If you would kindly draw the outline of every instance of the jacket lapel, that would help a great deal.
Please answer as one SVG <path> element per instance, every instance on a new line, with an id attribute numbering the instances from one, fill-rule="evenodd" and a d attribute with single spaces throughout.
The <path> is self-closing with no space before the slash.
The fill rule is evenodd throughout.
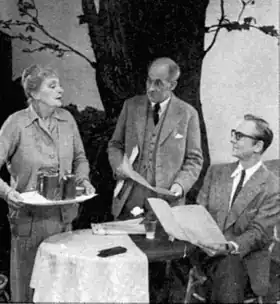
<path id="1" fill-rule="evenodd" d="M 145 133 L 145 129 L 147 118 L 148 100 L 147 96 L 146 98 L 145 96 L 144 98 L 140 100 L 137 106 L 137 111 L 135 116 L 136 122 L 135 120 L 138 138 L 139 147 L 142 152 L 142 150 L 144 139 Z"/>
<path id="2" fill-rule="evenodd" d="M 223 186 L 222 186 L 220 194 L 217 198 L 215 204 L 218 204 L 220 207 L 217 216 L 217 223 L 222 231 L 227 217 L 228 215 L 229 204 L 232 187 L 233 180 L 231 176 L 232 173 L 236 167 L 236 163 L 235 163 L 230 166 L 227 169 L 224 173 L 221 180 Z"/>
<path id="3" fill-rule="evenodd" d="M 261 184 L 265 183 L 269 173 L 268 170 L 266 170 L 264 166 L 261 166 L 253 175 L 245 185 L 240 192 L 235 201 L 228 215 L 228 217 L 225 224 L 224 230 L 228 229 L 231 225 L 233 225 L 244 210 L 253 199 L 259 192 L 260 190 Z"/>
<path id="4" fill-rule="evenodd" d="M 182 114 L 183 112 L 177 99 L 173 94 L 170 101 L 170 103 L 168 106 L 166 116 L 164 120 L 162 125 L 162 129 L 160 133 L 159 144 L 162 144 L 163 142 L 169 135 L 178 125 L 178 123 L 182 118 Z"/>

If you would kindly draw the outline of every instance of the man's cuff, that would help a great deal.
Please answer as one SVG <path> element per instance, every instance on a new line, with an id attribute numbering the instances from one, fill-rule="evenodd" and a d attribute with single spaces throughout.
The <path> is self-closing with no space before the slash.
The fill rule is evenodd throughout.
<path id="1" fill-rule="evenodd" d="M 234 254 L 235 255 L 240 254 L 239 247 L 239 246 L 236 242 L 232 241 L 227 242 L 232 245 L 234 248 L 234 249 L 230 251 L 230 254 Z"/>

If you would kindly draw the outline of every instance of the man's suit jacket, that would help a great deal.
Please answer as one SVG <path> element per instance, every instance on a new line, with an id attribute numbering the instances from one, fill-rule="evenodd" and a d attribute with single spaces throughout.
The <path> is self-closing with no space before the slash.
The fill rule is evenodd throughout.
<path id="1" fill-rule="evenodd" d="M 204 205 L 215 220 L 228 241 L 234 241 L 239 245 L 240 255 L 244 262 L 245 267 L 248 273 L 253 291 L 258 295 L 265 295 L 268 289 L 269 281 L 270 254 L 268 249 L 272 238 L 274 225 L 280 220 L 280 203 L 279 182 L 278 178 L 263 165 L 258 169 L 246 183 L 237 197 L 232 207 L 229 212 L 229 204 L 232 187 L 233 179 L 231 175 L 237 166 L 237 163 L 214 165 L 210 167 L 205 178 L 204 184 L 198 196 L 198 203 Z"/>
<path id="2" fill-rule="evenodd" d="M 155 147 L 156 151 L 155 178 L 157 186 L 169 189 L 173 183 L 179 183 L 183 188 L 186 194 L 197 179 L 201 170 L 203 160 L 201 148 L 200 129 L 198 115 L 195 109 L 173 95 L 172 95 L 162 127 L 158 145 Z M 129 157 L 133 148 L 137 145 L 139 149 L 139 154 L 134 166 L 135 171 L 139 170 L 141 154 L 142 154 L 147 116 L 148 99 L 146 95 L 141 96 L 137 96 L 125 102 L 117 123 L 114 133 L 109 143 L 108 148 L 109 161 L 114 172 L 122 161 L 125 152 Z M 128 197 L 133 185 L 132 181 L 126 181 L 125 186 L 119 197 L 113 199 L 112 212 L 115 217 L 119 215 Z M 184 203 L 184 198 L 180 203 Z"/>

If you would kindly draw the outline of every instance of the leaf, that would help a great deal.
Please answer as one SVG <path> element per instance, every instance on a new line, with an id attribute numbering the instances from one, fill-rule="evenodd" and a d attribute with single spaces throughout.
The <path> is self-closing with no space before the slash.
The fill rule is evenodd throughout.
<path id="1" fill-rule="evenodd" d="M 275 27 L 276 26 L 271 25 L 269 26 L 262 26 L 258 27 L 260 31 L 261 30 L 264 33 L 271 36 L 275 37 L 279 37 L 279 34 Z"/>
<path id="2" fill-rule="evenodd" d="M 35 32 L 35 27 L 31 25 L 28 25 L 25 30 L 27 32 Z"/>
<path id="3" fill-rule="evenodd" d="M 24 48 L 23 50 L 22 48 L 22 52 L 29 53 L 31 53 L 31 50 L 27 48 Z"/>
<path id="4" fill-rule="evenodd" d="M 255 25 L 257 23 L 256 18 L 252 17 L 245 17 L 244 19 L 244 23 L 247 24 L 251 24 L 253 21 Z"/>
<path id="5" fill-rule="evenodd" d="M 229 32 L 233 30 L 241 30 L 242 28 L 241 24 L 238 22 L 235 21 L 227 24 L 224 24 L 223 27 L 225 27 Z"/>
<path id="6" fill-rule="evenodd" d="M 31 10 L 35 9 L 35 7 L 32 3 L 28 2 L 25 2 L 23 5 L 24 8 L 27 12 L 27 10 Z"/>

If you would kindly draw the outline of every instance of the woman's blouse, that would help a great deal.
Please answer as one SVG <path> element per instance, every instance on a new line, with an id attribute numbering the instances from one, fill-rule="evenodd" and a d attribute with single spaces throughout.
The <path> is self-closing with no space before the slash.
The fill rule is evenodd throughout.
<path id="1" fill-rule="evenodd" d="M 67 172 L 71 172 L 75 174 L 78 183 L 85 179 L 88 179 L 89 171 L 89 165 L 85 155 L 84 149 L 77 125 L 73 117 L 68 111 L 61 108 L 57 108 L 50 118 L 47 125 L 43 121 L 34 110 L 31 105 L 27 108 L 17 112 L 8 117 L 0 131 L 0 169 L 6 161 L 11 177 L 11 187 L 15 189 L 20 192 L 24 192 L 36 188 L 37 179 L 37 175 L 40 168 L 48 167 L 57 168 L 62 176 Z M 0 196 L 5 199 L 10 190 L 10 186 L 0 179 Z"/>

